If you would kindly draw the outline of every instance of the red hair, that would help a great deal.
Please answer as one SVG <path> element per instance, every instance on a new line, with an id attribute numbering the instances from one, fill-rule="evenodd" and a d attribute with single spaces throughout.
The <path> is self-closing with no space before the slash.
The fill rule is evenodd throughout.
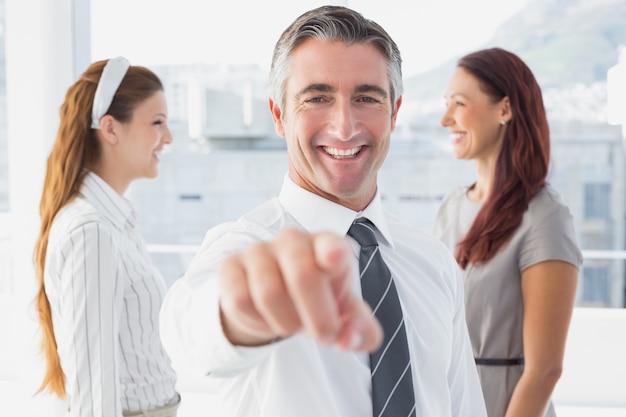
<path id="1" fill-rule="evenodd" d="M 458 65 L 478 79 L 482 91 L 492 97 L 495 103 L 505 97 L 509 98 L 512 116 L 506 130 L 502 148 L 498 157 L 491 192 L 467 233 L 457 246 L 456 260 L 463 269 L 470 263 L 475 264 L 488 261 L 507 243 L 521 222 L 525 211 L 534 195 L 545 186 L 550 160 L 550 148 L 549 127 L 543 102 L 541 89 L 529 67 L 517 55 L 500 48 L 492 48 L 478 51 L 465 56 L 459 60 Z"/>

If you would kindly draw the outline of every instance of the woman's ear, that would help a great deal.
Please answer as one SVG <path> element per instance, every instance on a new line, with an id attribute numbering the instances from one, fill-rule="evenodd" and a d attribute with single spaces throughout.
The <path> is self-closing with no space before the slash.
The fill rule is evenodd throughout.
<path id="1" fill-rule="evenodd" d="M 512 113 L 510 103 L 508 96 L 505 96 L 501 101 L 501 116 L 500 114 L 501 121 L 503 121 L 506 123 L 510 122 L 513 116 Z"/>
<path id="2" fill-rule="evenodd" d="M 103 139 L 108 143 L 113 145 L 119 143 L 119 129 L 118 122 L 110 115 L 104 115 L 100 120 L 100 132 Z"/>

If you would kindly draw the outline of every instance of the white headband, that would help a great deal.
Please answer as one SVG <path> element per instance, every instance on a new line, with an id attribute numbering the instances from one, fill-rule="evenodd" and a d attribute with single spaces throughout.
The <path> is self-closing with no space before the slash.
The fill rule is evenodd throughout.
<path id="1" fill-rule="evenodd" d="M 95 93 L 92 111 L 92 115 L 91 128 L 95 129 L 99 129 L 100 120 L 107 112 L 112 102 L 113 98 L 123 79 L 130 65 L 128 60 L 122 56 L 117 58 L 109 59 L 103 70 Z"/>

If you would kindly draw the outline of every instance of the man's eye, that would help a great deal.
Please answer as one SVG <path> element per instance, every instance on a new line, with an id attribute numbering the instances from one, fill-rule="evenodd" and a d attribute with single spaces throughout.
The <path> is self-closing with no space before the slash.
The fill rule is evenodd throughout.
<path id="1" fill-rule="evenodd" d="M 380 101 L 376 99 L 375 98 L 366 96 L 367 97 L 362 97 L 361 101 L 367 102 L 370 103 L 377 103 Z"/>

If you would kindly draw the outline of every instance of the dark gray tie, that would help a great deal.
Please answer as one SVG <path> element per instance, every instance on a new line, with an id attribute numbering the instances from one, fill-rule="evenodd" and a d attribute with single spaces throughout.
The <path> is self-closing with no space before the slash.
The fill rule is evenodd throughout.
<path id="1" fill-rule="evenodd" d="M 363 298 L 369 303 L 384 332 L 384 339 L 380 349 L 370 355 L 370 365 L 372 377 L 373 417 L 401 417 L 416 416 L 415 401 L 409 352 L 403 316 L 395 285 L 390 272 L 381 255 L 374 231 L 375 226 L 366 218 L 358 218 L 348 230 L 348 235 L 355 239 L 361 246 L 359 265 Z"/>

